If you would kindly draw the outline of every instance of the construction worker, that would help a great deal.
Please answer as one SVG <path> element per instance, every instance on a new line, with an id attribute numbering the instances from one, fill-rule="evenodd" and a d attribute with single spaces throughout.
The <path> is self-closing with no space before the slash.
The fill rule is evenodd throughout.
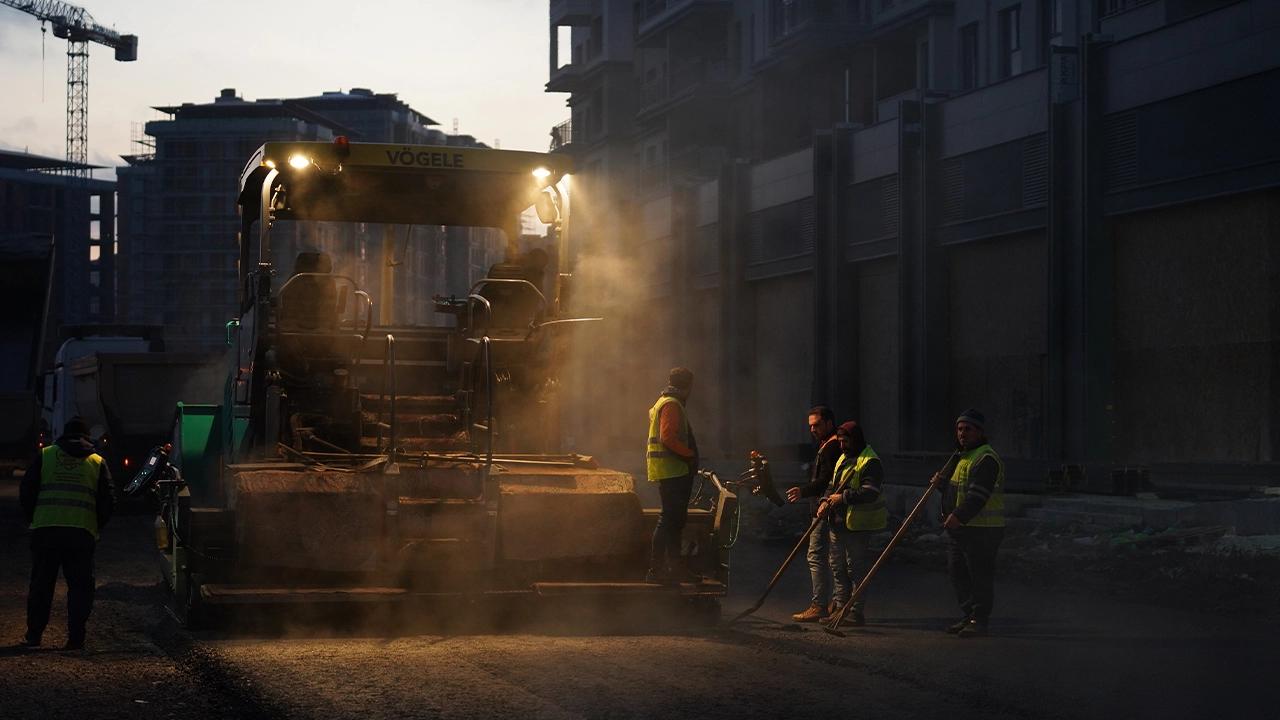
<path id="1" fill-rule="evenodd" d="M 863 430 L 856 421 L 847 421 L 840 425 L 836 433 L 842 453 L 838 459 L 833 476 L 832 493 L 826 498 L 830 516 L 830 560 L 833 576 L 833 612 L 849 602 L 860 578 L 864 576 L 871 563 L 870 540 L 872 533 L 886 529 L 887 513 L 881 491 L 884 475 L 882 464 L 877 454 L 866 442 Z M 865 595 L 861 595 L 854 602 L 848 621 L 855 626 L 865 625 Z"/>
<path id="2" fill-rule="evenodd" d="M 670 370 L 669 383 L 650 410 L 647 449 L 647 476 L 649 481 L 658 483 L 662 508 L 652 537 L 650 566 L 645 582 L 668 582 L 694 579 L 681 562 L 681 543 L 694 477 L 699 466 L 696 440 L 685 407 L 691 392 L 693 375 L 687 368 L 679 367 Z"/>
<path id="3" fill-rule="evenodd" d="M 1002 461 L 986 440 L 984 414 L 969 408 L 956 419 L 955 430 L 959 451 L 957 459 L 932 478 L 942 492 L 942 523 L 949 537 L 948 552 L 948 572 L 964 618 L 947 628 L 949 632 L 965 638 L 986 635 L 994 601 L 994 575 L 997 550 L 1003 538 L 1005 525 L 1003 492 L 1005 473 Z"/>
<path id="4" fill-rule="evenodd" d="M 825 498 L 840 452 L 839 444 L 836 438 L 834 416 L 831 408 L 825 405 L 817 405 L 810 409 L 808 416 L 809 431 L 818 447 L 810 472 L 810 481 L 803 486 L 788 488 L 787 501 L 794 503 L 803 498 Z M 829 521 L 824 511 L 818 525 L 810 535 L 807 558 L 811 582 L 811 599 L 807 608 L 792 615 L 795 622 L 816 622 L 826 617 L 831 611 L 832 607 L 829 601 L 830 579 L 830 546 Z"/>
<path id="5" fill-rule="evenodd" d="M 94 553 L 100 530 L 110 518 L 114 502 L 110 473 L 104 459 L 94 452 L 86 422 L 77 417 L 67 422 L 62 435 L 56 443 L 42 449 L 27 471 L 20 484 L 20 503 L 31 530 L 32 570 L 27 607 L 27 630 L 19 645 L 27 647 L 40 646 L 49 617 L 59 569 L 67 581 L 68 634 L 63 650 L 78 650 L 84 647 L 87 621 L 91 612 L 95 587 Z"/>

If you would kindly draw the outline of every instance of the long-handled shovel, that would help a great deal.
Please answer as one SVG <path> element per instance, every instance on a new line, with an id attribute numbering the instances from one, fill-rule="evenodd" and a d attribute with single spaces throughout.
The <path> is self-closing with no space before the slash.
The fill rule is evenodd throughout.
<path id="1" fill-rule="evenodd" d="M 925 506 L 927 501 L 937 487 L 931 480 L 927 486 L 925 491 L 914 507 L 904 520 L 882 552 L 863 578 L 857 585 L 849 600 L 843 606 L 824 626 L 824 631 L 842 637 L 847 636 L 838 629 L 855 601 L 863 594 L 868 584 L 914 522 Z M 943 467 L 943 471 L 956 457 L 958 450 L 948 460 Z"/>
<path id="2" fill-rule="evenodd" d="M 803 546 L 807 544 L 809 538 L 824 518 L 827 503 L 822 503 L 819 508 L 809 527 L 793 548 L 775 573 L 762 594 L 754 604 L 727 622 L 726 626 L 735 623 L 758 610 L 763 604 Z"/>

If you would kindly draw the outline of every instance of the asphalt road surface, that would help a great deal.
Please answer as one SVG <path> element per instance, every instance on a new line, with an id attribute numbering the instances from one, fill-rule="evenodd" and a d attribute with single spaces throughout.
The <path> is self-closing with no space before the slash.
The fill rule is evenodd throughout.
<path id="1" fill-rule="evenodd" d="M 228 631 L 185 633 L 166 611 L 150 544 L 150 518 L 124 516 L 107 527 L 98 556 L 98 591 L 87 653 L 0 648 L 0 718 L 458 718 L 855 718 L 1279 718 L 1277 629 L 1223 617 L 1120 603 L 1095 595 L 1055 594 L 1000 577 L 993 636 L 962 641 L 941 631 L 957 615 L 943 575 L 933 569 L 892 563 L 878 580 L 867 605 L 870 625 L 840 638 L 788 620 L 807 601 L 807 575 L 801 558 L 760 613 L 729 628 L 630 616 L 620 607 L 602 607 L 609 630 L 600 630 L 600 615 L 555 606 L 548 611 L 557 623 L 488 626 L 483 622 L 449 633 L 403 618 L 333 626 L 307 621 Z M 28 557 L 25 532 L 17 522 L 16 481 L 0 484 L 0 627 L 5 645 L 22 635 Z M 786 547 L 743 544 L 736 550 L 733 592 L 724 605 L 725 618 L 750 604 L 787 551 Z M 45 642 L 55 648 L 63 641 L 64 596 L 60 593 Z"/>

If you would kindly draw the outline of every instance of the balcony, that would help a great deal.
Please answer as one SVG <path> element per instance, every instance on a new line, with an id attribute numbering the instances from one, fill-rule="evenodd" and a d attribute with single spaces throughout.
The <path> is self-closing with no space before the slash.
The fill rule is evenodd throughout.
<path id="1" fill-rule="evenodd" d="M 550 0 L 550 21 L 552 26 L 579 26 L 588 25 L 593 17 L 599 13 L 598 7 L 598 0 Z"/>
<path id="2" fill-rule="evenodd" d="M 788 2 L 774 0 L 769 4 L 768 27 L 768 42 L 771 49 L 783 51 L 794 48 L 819 51 L 843 46 L 859 41 L 865 34 L 867 27 L 865 18 L 845 5 L 814 0 L 795 0 Z"/>
<path id="3" fill-rule="evenodd" d="M 722 97 L 727 94 L 732 75 L 728 61 L 721 59 L 697 59 L 679 66 L 673 66 L 666 76 L 643 84 L 641 88 L 641 100 L 637 118 L 643 120 L 657 115 L 691 99 L 702 99 Z"/>
<path id="4" fill-rule="evenodd" d="M 1123 13 L 1136 8 L 1140 6 L 1152 3 L 1155 0 L 1098 0 L 1098 14 L 1100 18 L 1105 18 Z"/>
<path id="5" fill-rule="evenodd" d="M 549 79 L 545 86 L 546 92 L 576 92 L 580 87 L 584 73 L 581 64 L 569 63 L 551 71 Z"/>
<path id="6" fill-rule="evenodd" d="M 551 138 L 549 150 L 552 152 L 562 151 L 567 152 L 571 151 L 574 142 L 573 127 L 573 123 L 571 119 L 560 123 L 552 128 L 550 132 Z"/>
<path id="7" fill-rule="evenodd" d="M 637 44 L 645 45 L 647 41 L 660 37 L 661 33 L 677 23 L 691 18 L 702 20 L 716 18 L 723 19 L 732 8 L 732 0 L 642 0 L 634 5 L 634 24 Z"/>

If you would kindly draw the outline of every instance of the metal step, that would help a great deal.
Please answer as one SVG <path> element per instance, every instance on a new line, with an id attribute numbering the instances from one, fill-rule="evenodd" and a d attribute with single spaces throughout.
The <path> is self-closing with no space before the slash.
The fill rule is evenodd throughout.
<path id="1" fill-rule="evenodd" d="M 205 603 L 226 605 L 245 604 L 264 604 L 382 602 L 405 596 L 409 593 L 404 588 L 381 587 L 282 588 L 253 587 L 207 584 L 201 587 L 201 598 Z"/>
<path id="2" fill-rule="evenodd" d="M 398 414 L 407 413 L 435 414 L 440 413 L 456 413 L 460 405 L 459 400 L 453 395 L 417 395 L 401 394 L 396 397 L 396 409 Z M 361 403 L 363 411 L 377 413 L 390 408 L 390 396 L 383 397 L 380 393 L 366 393 L 361 393 Z"/>
<path id="3" fill-rule="evenodd" d="M 726 588 L 724 584 L 712 579 L 704 578 L 699 582 L 681 583 L 677 585 L 668 585 L 640 582 L 538 582 L 533 584 L 534 592 L 540 597 L 589 596 L 670 595 L 675 594 L 686 596 L 721 596 L 725 594 Z"/>

